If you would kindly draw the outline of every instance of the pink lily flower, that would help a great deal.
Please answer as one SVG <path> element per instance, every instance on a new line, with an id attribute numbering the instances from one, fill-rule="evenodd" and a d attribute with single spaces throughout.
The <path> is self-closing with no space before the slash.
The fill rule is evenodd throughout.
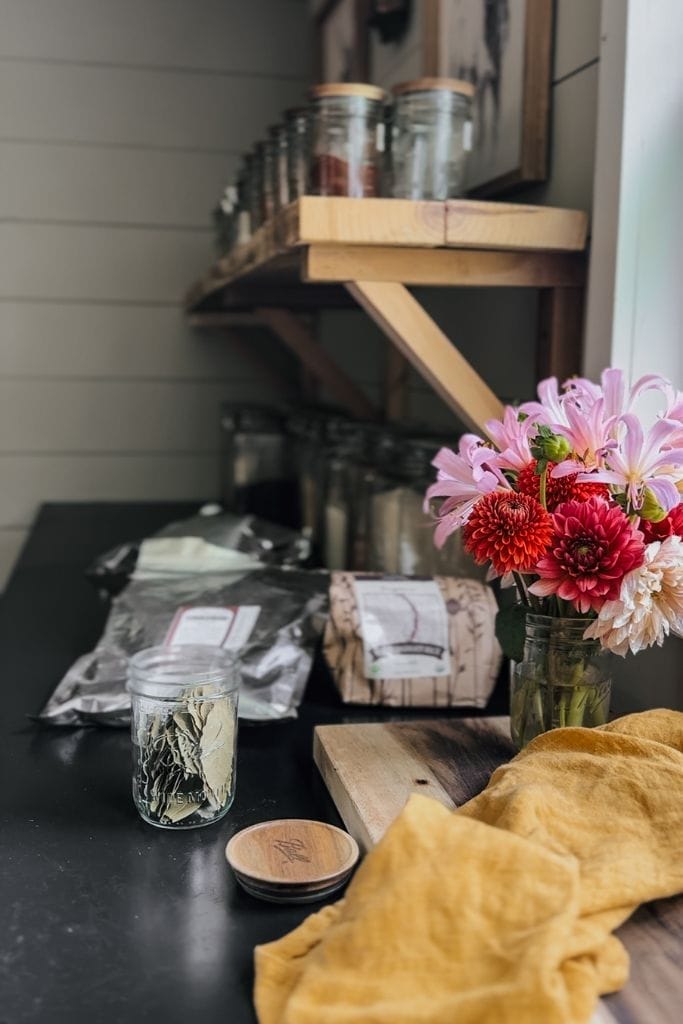
<path id="1" fill-rule="evenodd" d="M 532 401 L 524 403 L 520 406 L 520 411 L 526 415 L 534 424 L 545 425 L 555 429 L 558 424 L 567 425 L 563 409 L 563 403 L 565 396 L 560 394 L 557 377 L 549 377 L 538 384 L 537 391 L 540 401 Z"/>
<path id="2" fill-rule="evenodd" d="M 577 457 L 564 460 L 552 470 L 552 477 L 557 478 L 594 468 L 602 468 L 607 454 L 618 446 L 613 434 L 616 421 L 614 417 L 607 417 L 605 409 L 605 400 L 601 397 L 595 401 L 591 407 L 584 410 L 568 403 L 564 409 L 567 421 L 567 426 L 558 425 L 557 432 L 566 438 Z"/>
<path id="3" fill-rule="evenodd" d="M 490 420 L 485 423 L 486 432 L 500 450 L 500 454 L 495 457 L 495 464 L 502 469 L 523 470 L 532 460 L 529 441 L 530 435 L 536 431 L 535 423 L 529 418 L 520 420 L 518 410 L 511 406 L 506 406 L 502 422 L 498 420 Z"/>
<path id="4" fill-rule="evenodd" d="M 670 399 L 671 393 L 671 384 L 664 378 L 658 374 L 643 375 L 631 388 L 627 387 L 625 375 L 621 369 L 609 368 L 602 372 L 600 387 L 585 378 L 576 378 L 568 380 L 564 385 L 575 397 L 580 408 L 585 411 L 601 398 L 604 398 L 605 414 L 607 418 L 617 418 L 631 411 L 634 403 L 640 394 L 649 390 L 658 390 Z"/>
<path id="5" fill-rule="evenodd" d="M 606 466 L 590 473 L 580 473 L 576 482 L 603 483 L 625 489 L 631 508 L 637 511 L 642 507 L 645 487 L 649 488 L 661 506 L 668 512 L 680 502 L 680 496 L 677 486 L 683 479 L 683 446 L 667 447 L 676 436 L 678 425 L 675 421 L 664 419 L 657 420 L 645 437 L 638 418 L 630 413 L 622 416 L 619 421 L 625 429 L 618 446 L 606 453 Z M 553 476 L 557 475 L 558 466 L 553 472 Z"/>
<path id="6" fill-rule="evenodd" d="M 439 548 L 443 547 L 447 537 L 461 527 L 467 520 L 475 504 L 483 495 L 499 488 L 510 488 L 501 471 L 489 462 L 496 454 L 474 435 L 464 435 L 460 440 L 458 454 L 445 447 L 438 452 L 432 463 L 438 470 L 437 481 L 428 488 L 425 497 L 425 511 L 429 511 L 429 501 L 434 498 L 444 498 L 439 510 L 438 520 L 434 536 L 435 545 Z"/>

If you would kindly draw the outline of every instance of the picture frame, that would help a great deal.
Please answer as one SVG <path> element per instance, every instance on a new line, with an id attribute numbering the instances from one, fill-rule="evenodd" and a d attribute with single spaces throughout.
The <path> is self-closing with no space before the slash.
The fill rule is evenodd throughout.
<path id="1" fill-rule="evenodd" d="M 387 89 L 403 80 L 435 76 L 467 79 L 477 88 L 474 104 L 474 149 L 470 155 L 467 192 L 478 197 L 498 196 L 548 178 L 550 99 L 552 64 L 553 0 L 449 0 L 417 0 L 413 5 L 413 23 L 403 43 L 397 46 L 381 46 L 374 34 L 371 42 L 372 80 Z"/>
<path id="2" fill-rule="evenodd" d="M 485 16 L 484 0 L 439 0 L 436 40 L 431 34 L 431 52 L 426 53 L 438 74 L 468 80 L 475 85 L 474 147 L 469 160 L 468 184 L 470 193 L 482 196 L 493 195 L 545 180 L 548 168 L 550 100 L 552 62 L 553 0 L 499 0 L 487 3 Z"/>
<path id="3" fill-rule="evenodd" d="M 315 78 L 318 83 L 343 81 L 352 82 L 364 82 L 368 80 L 369 68 L 369 40 L 368 21 L 370 5 L 369 0 L 326 0 L 314 16 Z"/>

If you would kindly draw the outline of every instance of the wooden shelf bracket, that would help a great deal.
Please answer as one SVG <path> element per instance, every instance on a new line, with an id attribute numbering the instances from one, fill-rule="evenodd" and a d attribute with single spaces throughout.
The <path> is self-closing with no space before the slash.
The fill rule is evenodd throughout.
<path id="1" fill-rule="evenodd" d="M 503 404 L 403 284 L 383 282 L 354 281 L 346 284 L 349 292 L 416 369 L 466 425 L 484 434 L 486 420 L 502 417 Z"/>

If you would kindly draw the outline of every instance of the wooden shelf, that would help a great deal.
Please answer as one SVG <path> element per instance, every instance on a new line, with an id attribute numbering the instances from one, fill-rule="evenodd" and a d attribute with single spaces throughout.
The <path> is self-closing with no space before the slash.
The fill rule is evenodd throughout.
<path id="1" fill-rule="evenodd" d="M 579 370 L 587 217 L 579 211 L 516 204 L 460 200 L 443 203 L 388 199 L 359 199 L 306 196 L 297 201 L 259 229 L 249 241 L 221 259 L 188 292 L 185 306 L 194 326 L 216 326 L 216 315 L 254 310 L 329 388 L 334 368 L 314 351 L 292 322 L 291 312 L 359 303 L 399 349 L 468 425 L 482 431 L 486 420 L 500 413 L 500 402 L 411 295 L 405 286 L 512 287 L 534 288 L 540 291 L 538 374 L 556 373 L 563 377 Z M 343 374 L 336 394 L 346 405 L 368 413 L 368 401 Z M 402 376 L 394 358 L 390 370 L 394 408 L 403 408 L 395 393 L 396 380 Z M 269 317 L 267 309 L 290 315 Z"/>

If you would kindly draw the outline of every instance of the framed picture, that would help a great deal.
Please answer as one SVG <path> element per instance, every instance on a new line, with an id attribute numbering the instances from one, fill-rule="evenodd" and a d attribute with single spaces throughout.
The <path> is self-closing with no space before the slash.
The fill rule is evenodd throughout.
<path id="1" fill-rule="evenodd" d="M 495 194 L 547 178 L 552 41 L 552 0 L 438 0 L 438 10 L 430 4 L 432 12 L 425 36 L 426 63 L 431 65 L 431 73 L 468 80 L 475 86 L 473 151 L 469 155 L 468 190 L 482 196 Z"/>
<path id="2" fill-rule="evenodd" d="M 321 82 L 351 81 L 363 82 L 368 80 L 368 23 L 370 0 L 328 0 L 321 5 L 315 17 L 316 81 Z"/>
<path id="3" fill-rule="evenodd" d="M 403 35 L 386 43 L 373 30 L 371 40 L 371 80 L 387 89 L 401 81 L 433 75 L 465 79 L 475 85 L 473 150 L 469 159 L 468 192 L 482 196 L 496 195 L 547 178 L 552 40 L 552 0 L 413 0 Z"/>

